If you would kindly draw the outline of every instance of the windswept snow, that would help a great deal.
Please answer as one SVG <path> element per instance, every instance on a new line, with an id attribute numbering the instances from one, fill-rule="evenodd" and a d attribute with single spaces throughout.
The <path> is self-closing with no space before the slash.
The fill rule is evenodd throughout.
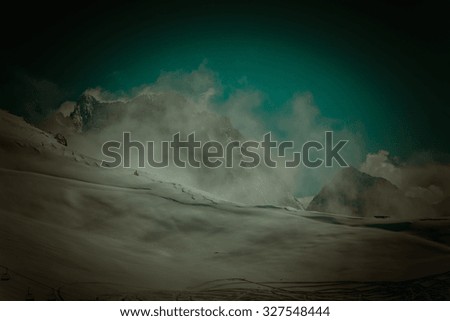
<path id="1" fill-rule="evenodd" d="M 409 230 L 394 231 L 378 226 L 370 226 L 371 222 L 326 214 L 273 206 L 250 206 L 229 202 L 195 189 L 166 181 L 162 178 L 139 169 L 139 176 L 133 175 L 134 169 L 106 169 L 98 167 L 99 161 L 76 152 L 60 144 L 49 134 L 37 129 L 14 116 L 0 111 L 0 205 L 0 266 L 9 268 L 11 279 L 0 284 L 0 299 L 24 299 L 29 286 L 37 299 L 46 299 L 52 294 L 61 299 L 94 299 L 102 295 L 127 292 L 166 290 L 182 290 L 202 283 L 219 279 L 238 278 L 263 282 L 325 281 L 348 280 L 362 281 L 401 280 L 445 272 L 450 269 L 450 249 L 446 238 L 436 239 L 425 236 L 426 226 L 413 222 L 422 229 L 422 233 L 413 233 Z M 448 230 L 449 222 L 444 220 L 439 223 Z"/>

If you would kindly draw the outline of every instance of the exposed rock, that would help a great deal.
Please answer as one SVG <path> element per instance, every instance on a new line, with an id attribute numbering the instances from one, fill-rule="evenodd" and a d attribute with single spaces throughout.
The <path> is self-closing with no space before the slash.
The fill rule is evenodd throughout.
<path id="1" fill-rule="evenodd" d="M 60 133 L 58 133 L 54 135 L 54 137 L 57 141 L 59 143 L 65 146 L 69 145 L 67 143 L 67 139 Z"/>
<path id="2" fill-rule="evenodd" d="M 83 94 L 78 101 L 73 112 L 70 114 L 70 118 L 71 118 L 75 127 L 76 131 L 81 132 L 86 129 L 90 127 L 94 116 L 95 109 L 99 104 L 98 100 L 92 96 L 87 94 Z"/>

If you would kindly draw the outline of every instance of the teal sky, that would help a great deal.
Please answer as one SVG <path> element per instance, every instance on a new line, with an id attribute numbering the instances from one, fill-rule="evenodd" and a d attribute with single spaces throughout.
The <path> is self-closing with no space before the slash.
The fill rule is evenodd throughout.
<path id="1" fill-rule="evenodd" d="M 416 153 L 427 151 L 437 154 L 449 154 L 445 120 L 449 118 L 448 105 L 450 101 L 445 74 L 449 69 L 445 53 L 449 52 L 448 34 L 439 15 L 440 10 L 419 1 L 404 7 L 383 2 L 371 3 L 372 8 L 367 9 L 355 4 L 343 5 L 325 1 L 236 3 L 216 4 L 201 1 L 187 2 L 174 1 L 165 3 L 143 3 L 127 6 L 107 5 L 67 8 L 66 15 L 45 20 L 46 24 L 39 24 L 33 37 L 11 38 L 11 49 L 4 58 L 11 73 L 24 73 L 34 78 L 46 79 L 58 85 L 64 93 L 64 99 L 75 99 L 86 88 L 99 86 L 112 91 L 125 90 L 155 81 L 162 71 L 195 70 L 206 58 L 208 67 L 216 73 L 226 89 L 244 87 L 241 80 L 245 78 L 245 86 L 262 91 L 268 97 L 259 113 L 268 120 L 283 111 L 281 107 L 297 92 L 311 92 L 323 116 L 336 119 L 345 124 L 362 126 L 367 152 L 385 149 L 398 156 L 407 158 Z M 3 100 L 15 104 L 15 99 L 7 96 L 12 90 L 1 90 Z M 426 25 L 416 26 L 418 16 Z M 18 102 L 16 108 L 20 114 L 21 108 Z"/>
<path id="2" fill-rule="evenodd" d="M 374 139 L 365 139 L 367 150 L 374 152 L 382 148 L 408 154 L 413 147 L 407 146 L 407 141 L 400 142 L 405 150 L 398 150 L 398 141 L 388 138 L 407 139 L 398 127 L 400 113 L 389 112 L 402 107 L 397 105 L 395 97 L 386 97 L 386 91 L 376 69 L 362 61 L 347 61 L 345 48 L 338 48 L 332 53 L 321 47 L 313 47 L 308 39 L 303 42 L 285 35 L 278 37 L 258 30 L 251 34 L 239 34 L 239 30 L 227 30 L 218 32 L 202 33 L 202 26 L 191 26 L 189 30 L 166 32 L 163 44 L 156 44 L 152 41 L 139 41 L 125 45 L 112 64 L 116 67 L 106 66 L 99 73 L 102 79 L 93 81 L 90 85 L 95 86 L 97 84 L 111 91 L 127 90 L 137 86 L 155 81 L 162 71 L 193 70 L 206 60 L 207 67 L 217 73 L 225 89 L 246 87 L 262 91 L 267 99 L 259 112 L 270 122 L 270 118 L 283 111 L 282 107 L 292 98 L 295 93 L 311 92 L 323 116 L 339 120 L 346 124 L 363 124 L 363 137 L 369 133 Z M 218 40 L 217 33 L 222 35 Z"/>

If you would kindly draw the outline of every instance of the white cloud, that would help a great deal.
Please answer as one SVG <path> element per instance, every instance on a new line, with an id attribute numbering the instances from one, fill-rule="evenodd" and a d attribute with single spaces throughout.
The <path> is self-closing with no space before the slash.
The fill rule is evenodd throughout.
<path id="1" fill-rule="evenodd" d="M 102 127 L 78 137 L 72 137 L 72 143 L 100 157 L 100 146 L 107 140 L 121 140 L 122 131 L 131 131 L 132 139 L 144 142 L 150 140 L 155 141 L 170 140 L 173 134 L 180 132 L 183 136 L 195 131 L 198 140 L 215 140 L 225 143 L 232 140 L 262 139 L 262 135 L 276 126 L 279 132 L 283 132 L 296 143 L 296 150 L 300 151 L 301 145 L 308 139 L 323 141 L 325 130 L 331 130 L 334 122 L 321 116 L 318 107 L 314 105 L 312 94 L 298 94 L 283 107 L 285 112 L 270 120 L 270 124 L 260 116 L 258 109 L 263 107 L 265 100 L 265 94 L 254 89 L 242 88 L 231 92 L 226 98 L 222 95 L 223 87 L 216 74 L 203 65 L 191 72 L 164 72 L 154 83 L 136 88 L 127 93 L 113 93 L 97 88 L 85 91 L 104 103 L 109 112 L 108 120 Z M 302 168 L 288 169 L 281 167 L 274 169 L 261 166 L 252 170 L 239 168 L 199 169 L 186 168 L 150 169 L 171 180 L 212 192 L 223 198 L 250 204 L 287 204 L 286 199 L 292 199 L 292 193 L 304 196 L 314 194 L 335 169 L 323 168 L 308 170 Z M 358 136 L 345 129 L 336 132 L 336 139 L 342 138 L 351 140 L 347 154 L 349 158 L 359 157 L 360 150 Z"/>
<path id="2" fill-rule="evenodd" d="M 430 161 L 419 165 L 401 164 L 397 164 L 390 159 L 389 152 L 382 150 L 375 154 L 368 154 L 365 161 L 361 166 L 361 170 L 373 176 L 382 177 L 390 181 L 402 190 L 407 196 L 419 199 L 430 204 L 435 204 L 450 196 L 450 166 L 437 163 Z"/>

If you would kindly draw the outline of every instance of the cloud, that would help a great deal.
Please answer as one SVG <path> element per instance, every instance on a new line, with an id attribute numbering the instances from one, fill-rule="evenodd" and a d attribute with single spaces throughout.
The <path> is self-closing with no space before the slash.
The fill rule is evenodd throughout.
<path id="1" fill-rule="evenodd" d="M 292 100 L 281 106 L 281 115 L 274 113 L 270 119 L 263 117 L 263 111 L 266 100 L 266 94 L 243 84 L 241 88 L 232 90 L 225 95 L 223 86 L 217 74 L 202 64 L 199 68 L 190 72 L 165 72 L 153 83 L 134 88 L 128 92 L 111 93 L 100 88 L 89 89 L 85 92 L 95 97 L 100 103 L 102 112 L 93 128 L 80 135 L 71 137 L 69 144 L 101 158 L 100 147 L 107 140 L 121 140 L 122 132 L 129 131 L 133 140 L 158 142 L 170 140 L 173 135 L 179 131 L 183 138 L 192 132 L 196 132 L 196 138 L 202 141 L 215 140 L 225 144 L 232 140 L 245 141 L 249 139 L 261 140 L 264 133 L 272 130 L 278 141 L 288 138 L 294 141 L 297 152 L 306 140 L 313 139 L 323 142 L 325 130 L 333 130 L 337 121 L 322 117 L 310 94 L 296 94 Z M 222 198 L 249 204 L 271 204 L 296 205 L 292 195 L 310 195 L 318 190 L 329 175 L 335 168 L 323 168 L 307 170 L 301 167 L 290 169 L 280 167 L 273 169 L 262 165 L 253 169 L 245 169 L 237 167 L 212 169 L 205 168 L 195 169 L 191 168 L 181 169 L 171 166 L 165 169 L 147 169 L 163 179 L 175 181 L 213 193 Z M 336 139 L 342 138 L 352 140 L 346 155 L 351 159 L 360 157 L 361 151 L 357 135 L 344 127 L 335 131 Z"/>
<path id="2" fill-rule="evenodd" d="M 325 144 L 324 135 L 325 131 L 333 131 L 335 141 L 341 140 L 349 140 L 342 152 L 342 156 L 350 165 L 357 166 L 361 163 L 364 152 L 364 145 L 363 138 L 358 133 L 358 128 L 353 129 L 344 125 L 337 120 L 328 118 L 323 116 L 319 108 L 314 102 L 314 97 L 311 93 L 297 93 L 284 107 L 282 113 L 276 117 L 276 125 L 281 133 L 290 140 L 294 141 L 298 151 L 305 142 L 313 140 Z M 296 177 L 298 183 L 295 190 L 297 195 L 302 196 L 307 196 L 314 195 L 319 191 L 322 186 L 328 182 L 330 177 L 336 173 L 339 168 L 338 166 L 328 167 L 322 166 L 318 168 L 307 168 L 302 166 L 298 170 Z M 310 157 L 323 157 L 322 153 L 315 153 Z"/>
<path id="3" fill-rule="evenodd" d="M 264 100 L 264 94 L 255 90 L 236 90 L 228 99 L 217 108 L 218 111 L 228 117 L 232 123 L 246 138 L 257 139 L 261 139 L 268 129 L 267 127 L 257 113 L 257 109 L 261 106 Z"/>
<path id="4" fill-rule="evenodd" d="M 365 161 L 361 166 L 361 170 L 373 176 L 383 177 L 391 182 L 401 189 L 407 196 L 421 200 L 429 204 L 437 204 L 450 196 L 450 166 L 438 163 L 430 160 L 416 164 L 413 159 L 408 163 L 401 163 L 390 157 L 389 152 L 383 150 L 373 154 L 368 154 Z"/>
<path id="5" fill-rule="evenodd" d="M 58 108 L 57 112 L 61 113 L 64 117 L 68 117 L 73 111 L 76 105 L 76 102 L 72 101 L 64 101 L 66 102 L 62 103 L 60 107 Z"/>

